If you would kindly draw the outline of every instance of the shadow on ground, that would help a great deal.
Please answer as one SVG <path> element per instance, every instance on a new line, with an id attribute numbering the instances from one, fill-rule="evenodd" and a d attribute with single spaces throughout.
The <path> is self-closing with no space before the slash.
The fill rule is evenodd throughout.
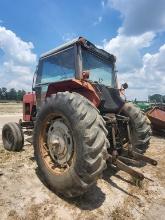
<path id="1" fill-rule="evenodd" d="M 54 193 L 62 199 L 71 204 L 73 204 L 75 205 L 82 210 L 93 210 L 98 208 L 102 205 L 105 200 L 105 193 L 102 192 L 101 188 L 96 185 L 93 185 L 88 192 L 81 196 L 76 198 L 73 198 L 69 199 L 62 196 L 58 194 L 53 190 L 47 184 L 43 178 L 38 168 L 36 168 L 35 172 L 42 183 Z M 118 171 L 117 170 L 113 170 L 112 168 L 108 166 L 106 171 L 104 172 L 103 177 L 104 180 L 109 183 L 109 187 L 114 187 L 128 195 L 133 197 L 135 198 L 137 197 L 133 195 L 127 191 L 118 186 L 117 184 L 112 181 L 111 176 L 114 176 L 128 183 L 129 184 L 134 185 L 134 183 L 124 178 L 117 174 Z"/>
<path id="2" fill-rule="evenodd" d="M 103 179 L 107 182 L 109 183 L 110 187 L 112 187 L 116 188 L 121 191 L 128 195 L 133 197 L 136 198 L 137 198 L 137 197 L 125 190 L 115 183 L 111 178 L 111 176 L 114 176 L 119 179 L 129 184 L 134 185 L 135 185 L 132 181 L 128 180 L 117 174 L 119 172 L 117 171 L 119 170 L 115 169 L 116 170 L 112 169 L 111 165 L 108 165 L 106 170 L 104 172 Z"/>
<path id="3" fill-rule="evenodd" d="M 37 168 L 35 169 L 36 174 L 40 180 L 46 187 L 50 189 L 52 193 L 54 193 L 62 199 L 71 204 L 73 204 L 80 208 L 80 209 L 85 210 L 93 210 L 101 206 L 105 199 L 105 195 L 98 186 L 94 185 L 89 189 L 91 190 L 87 192 L 83 195 L 79 197 L 73 198 L 66 198 L 57 193 L 47 184 L 43 178 L 43 177 L 40 171 L 37 166 Z"/>

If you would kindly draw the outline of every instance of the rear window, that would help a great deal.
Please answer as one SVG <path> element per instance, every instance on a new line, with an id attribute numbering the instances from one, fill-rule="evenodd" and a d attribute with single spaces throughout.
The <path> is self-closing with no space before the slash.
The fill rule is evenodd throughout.
<path id="1" fill-rule="evenodd" d="M 74 46 L 63 51 L 49 57 L 45 58 L 42 60 L 40 62 L 38 70 L 38 76 L 36 82 L 37 83 L 48 83 L 65 80 L 69 79 L 74 78 L 75 74 L 75 65 L 74 50 Z"/>

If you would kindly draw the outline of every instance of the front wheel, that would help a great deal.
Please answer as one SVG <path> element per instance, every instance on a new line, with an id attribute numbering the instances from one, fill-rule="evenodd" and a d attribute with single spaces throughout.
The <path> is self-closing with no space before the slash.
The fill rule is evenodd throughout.
<path id="1" fill-rule="evenodd" d="M 109 143 L 106 137 L 107 131 L 105 127 L 105 123 L 95 107 L 84 97 L 76 93 L 60 92 L 48 99 L 42 107 L 35 123 L 34 134 L 33 138 L 35 155 L 39 169 L 45 182 L 50 188 L 67 197 L 74 197 L 82 194 L 89 189 L 89 187 L 95 183 L 102 173 L 106 166 L 107 148 L 109 147 Z"/>
<path id="2" fill-rule="evenodd" d="M 4 148 L 9 151 L 21 151 L 24 145 L 24 135 L 22 130 L 19 124 L 13 122 L 9 122 L 11 123 L 8 123 L 3 126 L 2 133 L 2 137 Z"/>

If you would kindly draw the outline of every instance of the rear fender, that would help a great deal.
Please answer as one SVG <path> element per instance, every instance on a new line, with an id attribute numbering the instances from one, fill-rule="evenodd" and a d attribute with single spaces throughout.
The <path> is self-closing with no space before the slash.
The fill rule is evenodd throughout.
<path id="1" fill-rule="evenodd" d="M 98 107 L 100 103 L 100 99 L 98 91 L 96 91 L 95 87 L 90 83 L 86 81 L 82 80 L 73 79 L 71 80 L 63 81 L 55 83 L 53 83 L 49 84 L 48 89 L 46 95 L 46 97 L 50 97 L 53 93 L 54 94 L 58 92 L 66 92 L 64 91 L 74 92 L 78 93 L 85 97 L 89 100 L 97 107 Z"/>

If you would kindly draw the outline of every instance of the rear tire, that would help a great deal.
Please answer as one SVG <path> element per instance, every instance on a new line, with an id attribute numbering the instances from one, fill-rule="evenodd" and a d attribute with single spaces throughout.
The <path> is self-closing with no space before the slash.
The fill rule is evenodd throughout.
<path id="1" fill-rule="evenodd" d="M 2 130 L 2 137 L 4 148 L 9 151 L 21 151 L 24 145 L 24 137 L 23 132 L 19 124 L 12 122 L 9 123 L 4 125 L 4 126 Z"/>
<path id="2" fill-rule="evenodd" d="M 125 103 L 125 104 L 122 111 L 124 114 L 125 115 L 130 118 L 130 127 L 131 133 L 132 143 L 134 150 L 139 149 L 144 152 L 145 152 L 149 145 L 151 137 L 152 132 L 149 119 L 147 117 L 140 109 L 133 104 L 131 103 Z"/>
<path id="3" fill-rule="evenodd" d="M 75 197 L 81 195 L 88 190 L 91 185 L 93 185 L 100 176 L 106 167 L 107 149 L 109 147 L 109 143 L 106 137 L 107 133 L 104 120 L 99 114 L 98 110 L 84 97 L 76 93 L 60 92 L 48 99 L 44 105 L 42 106 L 37 118 L 34 129 L 34 134 L 33 139 L 35 156 L 37 161 L 38 167 L 41 173 L 42 178 L 49 188 L 61 194 L 66 197 Z M 73 139 L 73 153 L 69 160 L 67 163 L 69 167 L 63 165 L 63 170 L 61 167 L 56 161 L 52 159 L 51 152 L 47 151 L 49 140 L 49 133 L 51 133 L 53 129 L 53 125 L 56 126 L 61 124 L 61 128 L 67 126 Z M 58 132 L 56 128 L 54 132 Z M 57 152 L 55 158 L 57 158 Z"/>

